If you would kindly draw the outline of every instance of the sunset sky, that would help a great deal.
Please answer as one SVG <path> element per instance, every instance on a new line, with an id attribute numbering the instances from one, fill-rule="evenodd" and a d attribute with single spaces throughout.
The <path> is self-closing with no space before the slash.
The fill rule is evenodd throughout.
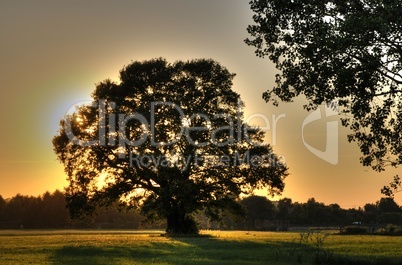
<path id="1" fill-rule="evenodd" d="M 252 13 L 249 8 L 248 0 L 190 1 L 169 0 L 145 1 L 68 1 L 58 2 L 50 1 L 0 1 L 0 108 L 1 136 L 0 159 L 0 194 L 7 199 L 17 194 L 36 195 L 62 188 L 67 184 L 62 165 L 56 159 L 51 142 L 53 136 L 57 133 L 59 121 L 74 103 L 89 99 L 96 83 L 107 78 L 118 81 L 119 69 L 133 61 L 163 57 L 170 61 L 200 58 L 212 58 L 228 68 L 230 72 L 236 73 L 233 89 L 240 94 L 246 105 L 245 111 L 246 117 L 256 114 L 267 118 L 271 128 L 267 131 L 267 141 L 273 145 L 275 152 L 285 158 L 290 171 L 283 196 L 302 203 L 312 197 L 327 204 L 336 203 L 346 208 L 362 206 L 379 200 L 381 187 L 390 182 L 398 170 L 390 169 L 380 174 L 359 164 L 360 153 L 355 143 L 348 143 L 346 136 L 348 131 L 339 124 L 339 131 L 330 131 L 330 135 L 339 141 L 338 152 L 331 155 L 332 164 L 310 151 L 315 149 L 325 151 L 326 146 L 327 123 L 337 121 L 337 116 L 331 116 L 322 112 L 324 118 L 305 124 L 303 136 L 302 126 L 309 113 L 302 109 L 303 99 L 275 107 L 265 102 L 261 97 L 264 91 L 273 87 L 276 71 L 269 60 L 256 57 L 253 48 L 246 45 L 243 40 L 248 37 L 246 29 L 252 21 Z M 253 118 L 250 123 L 262 125 L 262 118 Z M 396 194 L 395 200 L 402 205 L 402 194 Z M 335 140 L 331 140 L 334 147 Z"/>

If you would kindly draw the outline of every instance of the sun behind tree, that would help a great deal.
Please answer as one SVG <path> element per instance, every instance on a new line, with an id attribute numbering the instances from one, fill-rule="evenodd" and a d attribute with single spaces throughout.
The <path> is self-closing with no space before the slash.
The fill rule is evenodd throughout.
<path id="1" fill-rule="evenodd" d="M 268 187 L 271 194 L 279 194 L 283 191 L 287 168 L 281 159 L 274 154 L 270 145 L 263 143 L 264 132 L 243 122 L 243 104 L 238 94 L 231 89 L 234 75 L 216 61 L 203 59 L 183 62 L 179 61 L 172 64 L 161 58 L 140 62 L 136 61 L 120 70 L 120 84 L 108 80 L 98 83 L 92 95 L 94 104 L 78 106 L 76 112 L 65 117 L 60 124 L 60 130 L 53 140 L 54 150 L 63 165 L 68 176 L 69 185 L 66 189 L 67 203 L 73 218 L 92 213 L 97 205 L 103 205 L 118 200 L 139 208 L 150 219 L 167 218 L 167 233 L 183 234 L 198 233 L 198 228 L 191 214 L 202 210 L 213 219 L 218 219 L 223 209 L 239 213 L 243 211 L 237 200 L 241 194 L 250 194 L 254 189 Z"/>

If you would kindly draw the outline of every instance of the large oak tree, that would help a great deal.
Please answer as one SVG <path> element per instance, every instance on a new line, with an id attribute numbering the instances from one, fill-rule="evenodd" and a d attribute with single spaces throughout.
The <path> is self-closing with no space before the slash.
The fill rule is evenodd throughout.
<path id="1" fill-rule="evenodd" d="M 384 170 L 386 166 L 397 167 L 402 164 L 402 22 L 402 2 L 398 0 L 341 0 L 337 1 L 319 0 L 293 0 L 289 1 L 269 0 L 254 0 L 250 2 L 255 24 L 247 27 L 251 37 L 246 40 L 247 44 L 256 48 L 256 54 L 261 57 L 267 56 L 276 66 L 280 73 L 276 75 L 276 86 L 265 92 L 263 98 L 276 104 L 281 100 L 288 102 L 303 94 L 309 103 L 305 105 L 306 110 L 314 109 L 324 102 L 338 101 L 342 118 L 342 124 L 350 128 L 352 132 L 348 137 L 349 141 L 356 141 L 361 149 L 363 165 L 369 166 L 378 171 Z M 399 177 L 395 176 L 394 181 L 390 187 L 384 187 L 383 192 L 389 195 L 401 185 Z"/>
<path id="2" fill-rule="evenodd" d="M 213 60 L 198 60 L 170 63 L 163 59 L 154 59 L 149 61 L 133 62 L 121 70 L 119 83 L 108 80 L 98 83 L 92 95 L 94 104 L 81 105 L 61 121 L 60 131 L 53 139 L 54 149 L 68 176 L 69 185 L 66 189 L 68 206 L 73 217 L 92 212 L 97 204 L 106 204 L 118 200 L 139 208 L 150 218 L 167 218 L 167 233 L 194 233 L 198 230 L 191 214 L 202 210 L 212 218 L 218 218 L 223 209 L 240 212 L 241 208 L 237 201 L 241 194 L 248 194 L 257 188 L 268 187 L 271 194 L 283 191 L 287 168 L 281 159 L 274 154 L 271 146 L 263 142 L 264 132 L 243 122 L 243 105 L 239 95 L 231 89 L 234 74 Z"/>

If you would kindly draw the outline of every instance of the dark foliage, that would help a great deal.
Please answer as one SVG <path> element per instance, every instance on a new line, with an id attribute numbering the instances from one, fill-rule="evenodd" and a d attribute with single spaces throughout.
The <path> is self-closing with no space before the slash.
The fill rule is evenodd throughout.
<path id="1" fill-rule="evenodd" d="M 246 215 L 242 217 L 232 214 L 228 211 L 223 211 L 221 221 L 214 221 L 205 215 L 205 211 L 200 211 L 190 219 L 184 220 L 189 223 L 185 227 L 189 227 L 189 231 L 181 231 L 185 233 L 199 229 L 252 230 L 282 230 L 283 226 L 333 226 L 343 227 L 344 233 L 356 233 L 354 229 L 360 233 L 367 232 L 372 233 L 374 228 L 380 233 L 400 236 L 402 228 L 397 227 L 402 225 L 402 209 L 394 202 L 388 202 L 389 198 L 384 198 L 372 204 L 366 204 L 364 209 L 342 209 L 336 204 L 327 205 L 317 202 L 312 198 L 305 203 L 293 202 L 288 198 L 284 198 L 277 202 L 273 202 L 262 196 L 250 196 L 238 201 Z M 147 222 L 145 216 L 141 215 L 139 211 L 117 202 L 111 204 L 107 207 L 97 207 L 93 216 L 83 219 L 71 220 L 66 207 L 66 198 L 63 192 L 56 191 L 52 193 L 47 192 L 41 196 L 36 197 L 17 195 L 10 199 L 4 200 L 0 195 L 0 229 L 55 229 L 78 228 L 115 229 L 144 229 L 149 228 L 166 229 L 166 222 L 152 223 Z M 383 206 L 384 201 L 393 206 L 388 208 Z M 352 225 L 353 222 L 358 222 L 362 225 Z M 283 207 L 286 207 L 286 214 L 283 214 Z"/>
<path id="2" fill-rule="evenodd" d="M 120 84 L 108 80 L 98 83 L 92 96 L 99 109 L 89 106 L 82 106 L 73 114 L 61 121 L 60 133 L 53 138 L 54 149 L 68 176 L 69 186 L 66 190 L 67 205 L 73 218 L 93 212 L 98 205 L 105 205 L 119 200 L 139 209 L 150 220 L 165 218 L 167 222 L 167 233 L 197 233 L 193 214 L 202 209 L 210 218 L 219 219 L 223 209 L 239 213 L 238 197 L 242 194 L 247 194 L 258 188 L 268 188 L 273 194 L 282 192 L 288 169 L 273 152 L 271 146 L 263 143 L 264 132 L 257 128 L 252 128 L 243 122 L 242 103 L 238 94 L 231 89 L 234 74 L 213 60 L 180 61 L 170 64 L 161 58 L 142 62 L 134 62 L 124 67 L 120 73 Z M 243 157 L 262 158 L 243 163 Z"/>
<path id="3" fill-rule="evenodd" d="M 369 166 L 378 171 L 382 171 L 387 166 L 397 167 L 402 164 L 402 23 L 402 2 L 398 0 L 384 1 L 369 0 L 313 1 L 296 0 L 292 1 L 266 0 L 252 0 L 250 4 L 254 13 L 253 17 L 255 24 L 247 27 L 251 37 L 246 40 L 247 44 L 256 48 L 256 54 L 261 57 L 267 56 L 276 66 L 280 73 L 276 75 L 276 86 L 265 92 L 262 98 L 277 105 L 280 100 L 288 102 L 301 95 L 308 99 L 305 109 L 310 110 L 323 103 L 336 102 L 342 115 L 342 124 L 352 129 L 348 139 L 358 143 L 362 154 L 361 161 L 364 166 Z M 382 190 L 384 194 L 389 195 L 401 188 L 399 177 L 396 175 L 396 180 Z"/>
<path id="4" fill-rule="evenodd" d="M 126 229 L 151 228 L 153 227 L 143 222 L 145 218 L 138 213 L 140 212 L 124 207 L 119 207 L 116 203 L 109 206 L 108 208 L 102 207 L 97 208 L 93 217 L 87 219 L 77 220 L 71 220 L 66 206 L 66 196 L 60 191 L 57 190 L 52 193 L 47 192 L 41 196 L 36 197 L 30 196 L 17 195 L 3 203 L 0 199 L 0 229 L 55 229 L 78 228 L 91 228 L 114 229 Z M 159 228 L 161 226 L 153 226 Z M 1 205 L 4 205 L 3 209 Z"/>
<path id="5" fill-rule="evenodd" d="M 356 235 L 367 234 L 368 232 L 368 227 L 364 226 L 345 226 L 342 232 L 344 234 L 352 235 Z"/>

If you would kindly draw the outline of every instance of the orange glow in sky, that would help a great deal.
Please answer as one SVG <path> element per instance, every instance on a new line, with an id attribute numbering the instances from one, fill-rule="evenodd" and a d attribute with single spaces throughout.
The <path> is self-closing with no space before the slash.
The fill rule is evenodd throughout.
<path id="1" fill-rule="evenodd" d="M 246 104 L 245 117 L 256 114 L 267 117 L 267 141 L 273 145 L 276 153 L 283 156 L 290 168 L 283 197 L 288 197 L 295 201 L 303 202 L 312 197 L 327 204 L 337 203 L 346 208 L 362 206 L 379 200 L 381 187 L 389 183 L 398 170 L 390 169 L 380 174 L 362 166 L 359 162 L 360 154 L 356 144 L 347 142 L 347 130 L 339 125 L 336 163 L 331 163 L 317 156 L 318 151 L 325 152 L 327 145 L 327 123 L 337 121 L 337 117 L 324 115 L 322 119 L 306 123 L 309 114 L 302 109 L 303 99 L 275 107 L 263 101 L 262 92 L 273 87 L 276 71 L 269 60 L 256 57 L 253 48 L 247 46 L 243 41 L 248 36 L 246 29 L 252 22 L 252 14 L 246 0 L 200 1 L 125 1 L 121 2 L 101 1 L 73 1 L 57 2 L 48 1 L 4 1 L 0 3 L 0 78 L 1 82 L 0 95 L 1 146 L 0 151 L 0 194 L 7 199 L 17 194 L 37 195 L 63 188 L 67 183 L 63 168 L 56 159 L 51 142 L 58 129 L 59 121 L 74 103 L 89 100 L 96 83 L 107 78 L 117 80 L 120 69 L 132 61 L 163 57 L 170 61 L 200 58 L 211 58 L 219 62 L 236 75 L 233 89 L 241 95 Z M 256 117 L 253 122 L 265 127 L 264 121 Z M 398 203 L 402 204 L 402 194 L 397 194 L 395 198 Z"/>

